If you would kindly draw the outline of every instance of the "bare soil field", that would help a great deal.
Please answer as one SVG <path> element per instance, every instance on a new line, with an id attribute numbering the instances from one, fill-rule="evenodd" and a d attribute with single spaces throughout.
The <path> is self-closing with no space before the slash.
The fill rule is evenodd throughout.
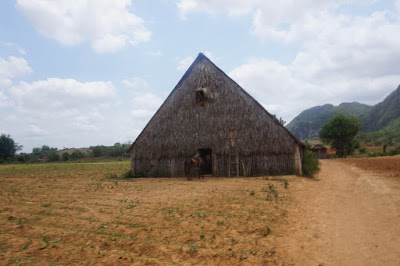
<path id="1" fill-rule="evenodd" d="M 400 177 L 400 156 L 399 155 L 395 156 L 382 157 L 368 158 L 354 158 L 346 159 L 346 162 L 365 170 L 372 171 L 377 173 L 395 177 Z"/>
<path id="2" fill-rule="evenodd" d="M 118 175 L 129 170 L 129 162 L 16 165 L 0 166 L 0 265 L 29 264 L 106 264 L 110 265 L 121 264 L 229 264 L 284 264 L 287 258 L 286 251 L 278 246 L 279 238 L 283 238 L 287 222 L 286 206 L 290 200 L 290 188 L 286 189 L 284 180 L 289 180 L 295 177 L 281 177 L 275 181 L 264 178 L 208 178 L 189 182 L 182 178 L 148 178 L 121 180 L 106 178 L 114 174 Z"/>
<path id="3" fill-rule="evenodd" d="M 0 265 L 76 264 L 133 265 L 153 264 L 160 265 L 222 264 L 243 265 L 400 265 L 400 181 L 397 169 L 400 160 L 398 156 L 366 159 L 321 160 L 321 171 L 315 180 L 292 176 L 244 178 L 223 178 L 207 177 L 203 180 L 188 181 L 184 178 L 161 178 L 115 179 L 109 178 L 124 173 L 129 169 L 129 162 L 76 163 L 70 164 L 0 165 Z"/>

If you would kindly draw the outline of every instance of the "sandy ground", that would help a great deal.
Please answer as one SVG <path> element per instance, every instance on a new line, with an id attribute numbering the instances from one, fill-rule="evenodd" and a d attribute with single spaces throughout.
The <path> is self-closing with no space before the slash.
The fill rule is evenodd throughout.
<path id="1" fill-rule="evenodd" d="M 223 178 L 207 177 L 203 180 L 196 179 L 190 182 L 183 178 L 145 178 L 124 180 L 105 178 L 106 172 L 117 173 L 118 168 L 130 168 L 128 163 L 82 164 L 57 164 L 0 166 L 0 265 L 200 265 L 236 264 L 255 265 L 276 265 L 284 263 L 287 257 L 285 250 L 280 248 L 276 243 L 283 237 L 287 222 L 286 208 L 291 201 L 290 188 L 285 188 L 284 180 L 295 179 L 292 175 L 272 180 L 263 177 L 247 178 Z"/>
<path id="2" fill-rule="evenodd" d="M 57 164 L 0 166 L 0 265 L 69 265 L 73 264 L 94 265 L 228 265 L 400 265 L 400 161 L 400 157 L 367 159 L 321 160 L 321 171 L 315 180 L 295 176 L 240 178 L 222 178 L 208 177 L 204 180 L 187 181 L 183 178 L 149 178 L 125 180 L 111 179 L 106 177 L 125 172 L 129 167 L 129 162 L 81 164 Z"/>
<path id="3" fill-rule="evenodd" d="M 354 166 L 361 162 L 367 165 L 372 165 L 371 159 L 364 159 L 355 163 L 351 160 L 321 160 L 321 170 L 316 181 L 302 179 L 298 179 L 292 187 L 294 200 L 293 205 L 289 208 L 288 213 L 290 227 L 286 237 L 282 240 L 281 247 L 286 248 L 293 264 L 300 265 L 400 265 L 400 180 L 398 173 L 390 172 L 364 170 Z M 400 161 L 399 156 L 396 163 Z M 380 165 L 378 161 L 374 161 Z"/>

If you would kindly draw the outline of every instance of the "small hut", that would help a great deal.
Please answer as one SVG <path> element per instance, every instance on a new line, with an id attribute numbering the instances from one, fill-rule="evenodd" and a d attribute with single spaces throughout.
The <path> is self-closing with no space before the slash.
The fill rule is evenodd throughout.
<path id="1" fill-rule="evenodd" d="M 173 90 L 130 147 L 131 167 L 132 174 L 151 176 L 184 176 L 184 160 L 198 153 L 206 163 L 205 173 L 217 176 L 240 176 L 279 174 L 302 174 L 301 161 L 303 144 L 283 126 L 252 97 L 205 56 L 201 52 Z"/>
<path id="2" fill-rule="evenodd" d="M 327 156 L 327 150 L 323 145 L 319 144 L 315 145 L 312 149 L 311 147 L 311 152 L 314 154 L 317 159 L 325 159 Z"/>

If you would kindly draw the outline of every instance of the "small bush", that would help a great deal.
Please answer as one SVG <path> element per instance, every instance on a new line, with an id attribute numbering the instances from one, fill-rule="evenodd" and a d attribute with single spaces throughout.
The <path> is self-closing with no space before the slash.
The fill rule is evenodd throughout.
<path id="1" fill-rule="evenodd" d="M 288 180 L 284 180 L 283 182 L 285 190 L 286 189 L 287 189 L 289 185 L 289 184 Z"/>
<path id="2" fill-rule="evenodd" d="M 126 178 L 133 178 L 134 177 L 131 170 L 129 170 L 121 175 L 123 176 L 121 177 Z"/>
<path id="3" fill-rule="evenodd" d="M 146 177 L 145 174 L 140 172 L 133 174 L 131 170 L 129 170 L 123 174 L 122 175 L 123 178 L 137 178 Z"/>
<path id="4" fill-rule="evenodd" d="M 377 157 L 386 156 L 388 155 L 383 153 L 377 152 L 372 152 L 374 153 L 370 153 L 366 156 L 369 157 Z"/>
<path id="5" fill-rule="evenodd" d="M 64 152 L 61 157 L 62 161 L 66 161 L 70 160 L 70 154 L 66 152 Z"/>
<path id="6" fill-rule="evenodd" d="M 263 234 L 263 237 L 265 237 L 270 234 L 271 230 L 269 226 L 266 226 L 266 229 Z"/>
<path id="7" fill-rule="evenodd" d="M 399 146 L 394 149 L 390 150 L 389 154 L 393 156 L 393 155 L 397 155 L 400 154 L 400 146 Z"/>
<path id="8" fill-rule="evenodd" d="M 189 249 L 188 253 L 190 254 L 197 253 L 198 252 L 198 248 L 196 244 L 192 244 Z"/>
<path id="9" fill-rule="evenodd" d="M 106 178 L 111 179 L 115 179 L 119 178 L 117 174 L 113 173 L 108 173 L 106 176 Z"/>
<path id="10" fill-rule="evenodd" d="M 274 185 L 275 184 L 270 183 L 268 184 L 269 188 L 269 193 L 271 194 L 276 198 L 278 198 L 279 193 L 278 192 Z"/>
<path id="11" fill-rule="evenodd" d="M 56 162 L 60 160 L 60 156 L 56 153 L 51 153 L 48 157 L 48 161 L 51 162 Z"/>
<path id="12" fill-rule="evenodd" d="M 311 178 L 320 170 L 319 167 L 319 162 L 314 155 L 314 154 L 308 151 L 304 151 L 303 157 L 302 164 L 303 175 Z"/>
<path id="13" fill-rule="evenodd" d="M 360 154 L 365 154 L 366 152 L 366 148 L 365 147 L 361 147 L 358 149 Z"/>
<path id="14" fill-rule="evenodd" d="M 114 174 L 116 173 L 111 173 L 111 172 L 106 174 L 106 178 L 109 179 L 120 179 L 137 178 L 144 177 L 144 175 L 142 173 L 132 174 L 131 170 L 128 170 L 120 175 Z"/>

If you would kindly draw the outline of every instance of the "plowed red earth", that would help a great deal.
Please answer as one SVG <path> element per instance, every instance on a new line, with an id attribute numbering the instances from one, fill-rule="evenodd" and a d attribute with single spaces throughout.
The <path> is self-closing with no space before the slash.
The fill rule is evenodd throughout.
<path id="1" fill-rule="evenodd" d="M 378 174 L 382 174 L 388 176 L 396 177 L 400 177 L 400 156 L 393 156 L 389 157 L 366 158 L 346 159 L 345 162 L 350 163 L 355 166 L 366 170 L 375 172 Z"/>

